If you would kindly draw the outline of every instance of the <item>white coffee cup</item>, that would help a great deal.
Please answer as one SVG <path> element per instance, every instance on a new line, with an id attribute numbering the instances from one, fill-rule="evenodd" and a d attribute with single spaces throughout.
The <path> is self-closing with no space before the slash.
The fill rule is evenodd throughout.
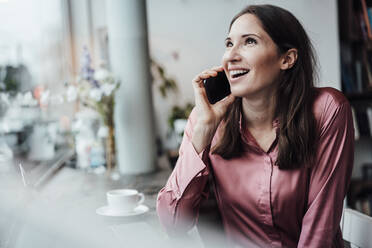
<path id="1" fill-rule="evenodd" d="M 133 189 L 119 189 L 115 190 L 112 190 L 107 192 L 106 197 L 107 195 L 107 200 L 110 210 L 117 212 L 128 212 L 133 211 L 136 207 L 144 202 L 144 198 L 145 198 L 143 193 L 139 193 L 137 190 Z"/>

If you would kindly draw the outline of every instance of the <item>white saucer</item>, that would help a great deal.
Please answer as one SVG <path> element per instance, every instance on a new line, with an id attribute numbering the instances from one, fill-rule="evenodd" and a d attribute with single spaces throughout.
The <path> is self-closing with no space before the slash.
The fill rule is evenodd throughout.
<path id="1" fill-rule="evenodd" d="M 143 214 L 149 211 L 149 207 L 148 207 L 145 205 L 141 205 L 137 206 L 134 210 L 127 212 L 129 211 L 114 211 L 111 209 L 107 205 L 102 207 L 101 207 L 96 210 L 96 213 L 100 215 L 107 216 L 120 217 L 133 216 Z"/>

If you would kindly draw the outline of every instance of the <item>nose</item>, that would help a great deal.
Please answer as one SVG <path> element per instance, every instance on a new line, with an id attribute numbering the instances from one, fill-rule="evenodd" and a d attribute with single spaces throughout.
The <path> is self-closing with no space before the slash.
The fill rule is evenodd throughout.
<path id="1" fill-rule="evenodd" d="M 228 50 L 227 50 L 225 54 L 225 58 L 226 62 L 237 62 L 241 60 L 241 57 L 240 50 L 239 46 L 234 46 L 232 47 Z"/>

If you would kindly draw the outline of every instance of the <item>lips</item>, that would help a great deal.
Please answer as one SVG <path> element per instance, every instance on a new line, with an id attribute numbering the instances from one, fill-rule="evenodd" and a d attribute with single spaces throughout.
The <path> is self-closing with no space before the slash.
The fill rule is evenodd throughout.
<path id="1" fill-rule="evenodd" d="M 229 79 L 230 83 L 234 83 L 238 81 L 240 81 L 241 78 L 245 78 L 243 77 L 248 74 L 249 71 L 250 73 L 250 69 L 248 69 L 240 67 L 235 66 L 231 66 L 228 70 Z"/>
<path id="2" fill-rule="evenodd" d="M 248 73 L 250 71 L 246 69 L 239 69 L 237 70 L 229 70 L 230 77 L 233 78 L 237 78 L 242 76 Z"/>

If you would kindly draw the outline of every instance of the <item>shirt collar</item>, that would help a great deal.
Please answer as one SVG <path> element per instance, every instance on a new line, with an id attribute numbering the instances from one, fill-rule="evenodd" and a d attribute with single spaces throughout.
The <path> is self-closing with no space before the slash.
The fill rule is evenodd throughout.
<path id="1" fill-rule="evenodd" d="M 243 120 L 242 113 L 240 113 L 239 122 L 239 130 L 241 134 L 243 142 L 247 144 L 256 150 L 257 150 L 261 151 L 262 150 L 257 143 L 255 139 L 250 133 L 248 129 L 248 128 L 245 127 Z M 280 121 L 279 123 L 279 118 L 275 118 L 272 124 L 274 128 L 276 131 L 277 136 L 278 136 Z"/>

